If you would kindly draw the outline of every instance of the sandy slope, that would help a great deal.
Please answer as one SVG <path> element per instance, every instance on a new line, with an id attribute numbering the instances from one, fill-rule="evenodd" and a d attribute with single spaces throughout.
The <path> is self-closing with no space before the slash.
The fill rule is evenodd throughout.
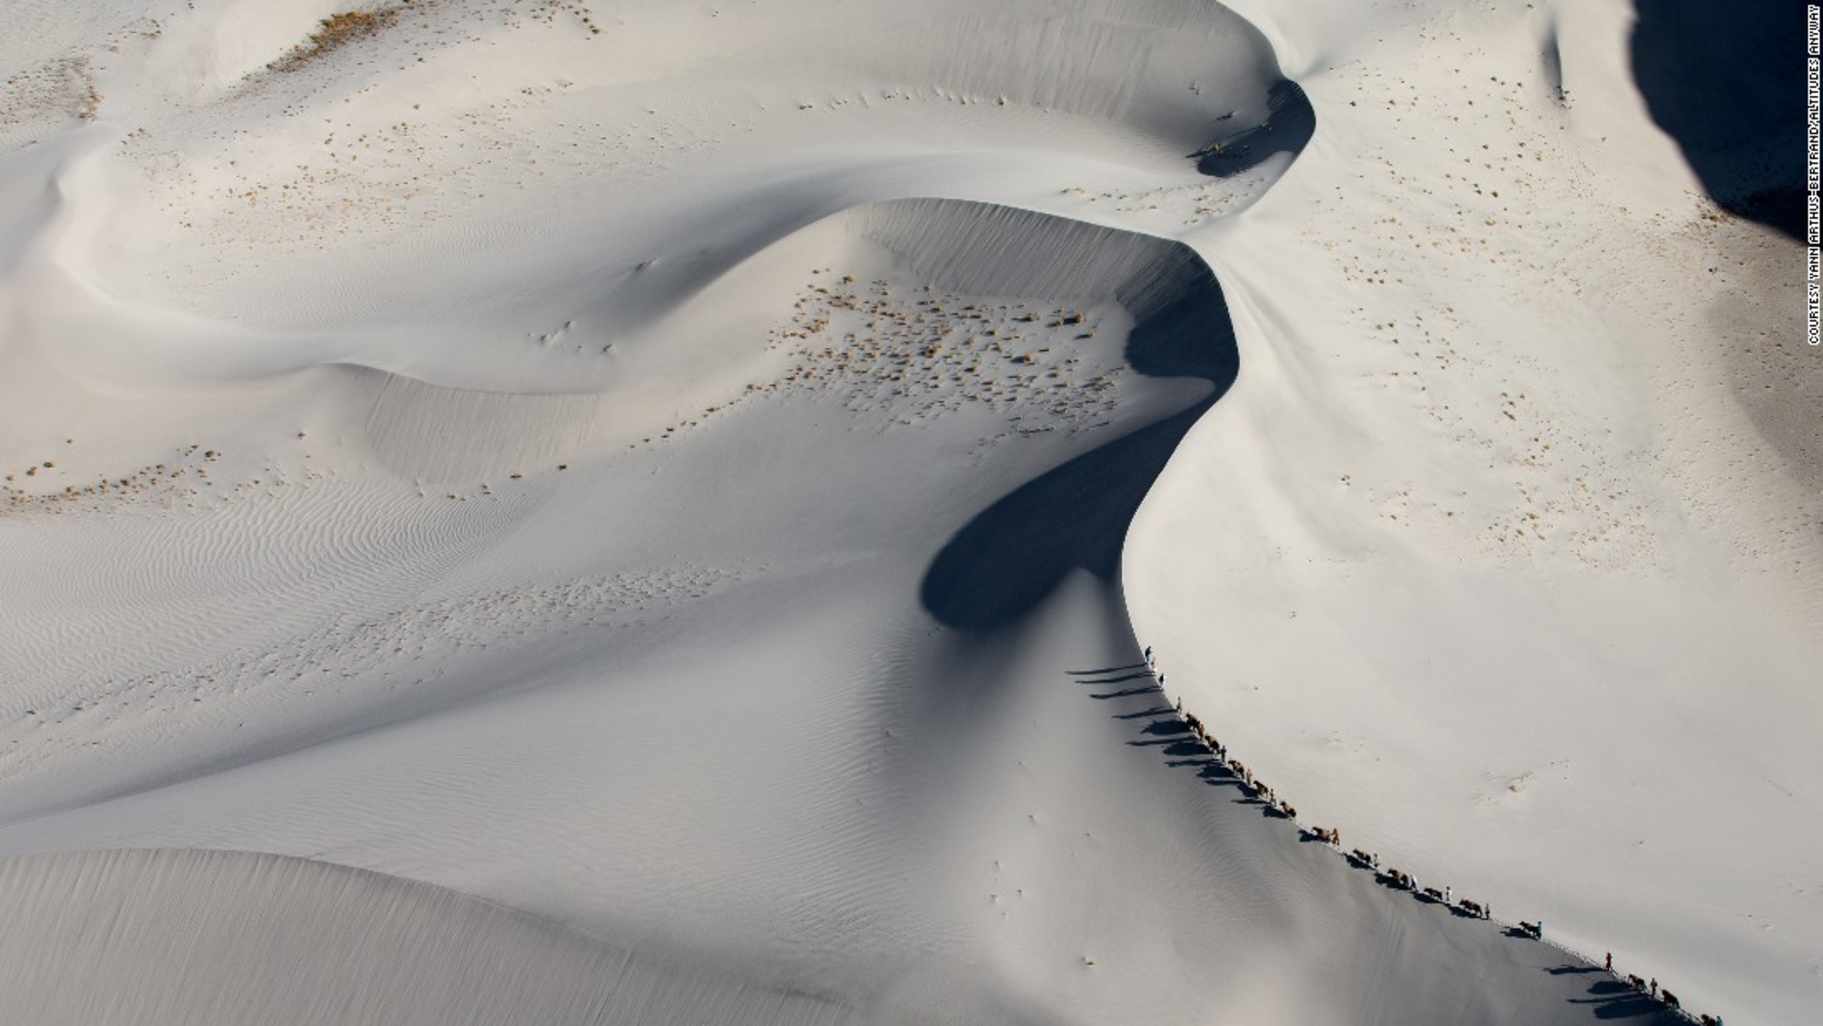
<path id="1" fill-rule="evenodd" d="M 1552 1022 L 1655 1013 L 1563 953 L 1388 890 L 1237 795 L 1140 675 L 1128 610 L 1194 709 L 1300 807 L 1419 871 L 1617 953 L 1735 1021 L 1778 1021 L 1811 998 L 1804 836 L 1731 852 L 1702 842 L 1805 811 L 1818 713 L 1799 680 L 1815 510 L 1773 459 L 1749 462 L 1751 424 L 1788 423 L 1784 402 L 1722 402 L 1779 366 L 1638 349 L 1670 293 L 1697 312 L 1687 261 L 1749 243 L 1736 225 L 1665 220 L 1700 207 L 1672 188 L 1615 215 L 1621 172 L 1590 139 L 1645 125 L 1618 99 L 1585 116 L 1501 81 L 1486 101 L 1451 64 L 1530 60 L 1544 14 L 1417 5 L 1137 3 L 606 5 L 419 0 L 331 53 L 288 58 L 332 4 L 231 2 L 177 7 L 27 5 L 33 42 L 7 41 L 0 160 L 0 465 L 0 849 L 11 881 L 4 939 L 104 985 L 46 986 L 37 956 L 0 959 L 0 983 L 55 1021 L 326 1021 L 258 970 L 276 935 L 376 1021 L 654 1021 L 1159 1022 Z M 1465 198 L 1436 195 L 1452 147 L 1524 139 L 1554 156 L 1509 187 L 1564 200 L 1538 223 L 1464 235 Z M 444 961 L 337 953 L 376 928 L 553 981 L 518 1005 Z M 1560 19 L 1564 71 L 1607 82 L 1615 23 L 1587 13 Z M 1658 263 L 1555 265 L 1564 244 L 1626 230 Z M 1444 136 L 1412 131 L 1413 104 L 1475 99 L 1502 113 Z M 1739 726 L 1701 779 L 1672 794 L 1654 786 L 1732 715 Z M 247 961 L 174 991 L 145 981 L 231 954 Z M 1321 129 L 1294 165 L 1309 125 L 1274 56 L 1313 90 Z M 169 853 L 70 854 L 109 847 L 239 849 L 299 857 Z M 634 955 L 639 999 L 590 969 Z M 156 927 L 206 895 L 209 932 Z M 1405 217 L 1451 248 L 1429 256 L 1384 219 Z M 1677 901 L 1674 867 L 1726 899 Z M 1795 804 L 1753 797 L 1746 780 L 1763 770 Z M 1412 359 L 1374 324 L 1411 322 Z M 1576 304 L 1541 311 L 1512 296 L 1571 295 Z M 1749 676 L 1724 704 L 1704 678 Z M 1599 707 L 1566 724 L 1565 695 Z M 1398 82 L 1401 61 L 1442 81 Z M 1752 502 L 1698 502 L 1720 485 Z M 88 916 L 122 924 L 97 945 Z"/>
<path id="2" fill-rule="evenodd" d="M 1318 818 L 1420 870 L 1543 916 L 1560 939 L 1673 985 L 1684 1000 L 1764 1023 L 1803 1021 L 1823 998 L 1823 892 L 1815 850 L 1823 839 L 1823 695 L 1816 690 L 1819 522 L 1814 421 L 1823 373 L 1799 341 L 1801 252 L 1772 233 L 1720 216 L 1649 119 L 1627 73 L 1628 5 L 1607 2 L 1525 11 L 1454 11 L 1369 43 L 1286 17 L 1284 32 L 1312 57 L 1287 69 L 1309 89 L 1323 127 L 1314 146 L 1261 204 L 1199 243 L 1229 287 L 1245 370 L 1237 387 L 1193 432 L 1137 519 L 1125 575 L 1139 633 L 1160 648 L 1174 687 Z"/>
<path id="3" fill-rule="evenodd" d="M 1144 685 L 1109 565 L 1151 470 L 1126 489 L 1101 461 L 1164 460 L 1194 413 L 1210 386 L 1166 374 L 1223 375 L 1225 339 L 1196 330 L 1220 309 L 1209 272 L 1177 246 L 1017 211 L 949 202 L 861 209 L 792 242 L 853 273 L 873 306 L 829 313 L 834 325 L 917 317 L 919 300 L 998 310 L 989 321 L 928 316 L 928 326 L 1032 332 L 1020 309 L 1078 311 L 1096 334 L 1071 349 L 1092 381 L 1113 365 L 1119 402 L 1072 430 L 1073 406 L 1004 387 L 1020 428 L 959 388 L 932 388 L 928 404 L 863 400 L 845 379 L 775 390 L 662 446 L 578 465 L 529 507 L 477 496 L 457 507 L 505 506 L 491 550 L 428 587 L 412 612 L 370 622 L 356 637 L 379 658 L 341 670 L 352 640 L 328 633 L 268 683 L 250 669 L 151 682 L 144 693 L 111 692 L 39 729 L 40 751 L 56 736 L 107 737 L 138 778 L 126 790 L 93 777 L 109 758 L 92 751 L 42 765 L 32 795 L 65 811 L 20 807 L 7 834 L 15 846 L 42 850 L 146 844 L 275 849 L 442 884 L 545 916 L 702 981 L 660 1007 L 677 1017 L 736 982 L 808 993 L 882 1021 L 1315 1020 L 1364 1016 L 1389 1021 L 1586 1021 L 1592 1003 L 1613 1004 L 1555 951 L 1383 889 L 1203 768 L 1157 691 Z M 149 733 L 101 723 L 182 717 L 185 695 L 204 698 L 194 717 L 236 726 L 211 754 L 200 723 L 176 752 Z M 364 996 L 418 991 L 422 969 L 408 963 L 343 985 Z M 668 589 L 649 561 L 680 550 L 695 576 Z M 914 355 L 911 325 L 857 335 Z M 1033 478 L 1048 517 L 995 482 Z M 335 740 L 281 735 L 340 712 Z M 575 581 L 623 581 L 632 595 L 617 621 L 614 587 L 576 589 Z M 738 518 L 702 509 L 740 496 Z M 1015 299 L 1044 286 L 1069 302 Z M 998 256 L 1011 243 L 1031 257 L 1011 265 Z M 330 675 L 286 683 L 290 667 Z M 1217 303 L 1184 322 L 1183 305 Z"/>
<path id="4" fill-rule="evenodd" d="M 8 860 L 2 870 L 5 917 L 14 926 L 0 936 L 0 957 L 9 1017 L 31 1023 L 168 1022 L 374 1024 L 677 1022 L 682 1023 L 840 1023 L 853 1018 L 844 1010 L 802 995 L 775 994 L 649 965 L 629 950 L 600 945 L 513 910 L 432 886 L 321 863 L 251 853 L 168 851 L 99 852 Z"/>

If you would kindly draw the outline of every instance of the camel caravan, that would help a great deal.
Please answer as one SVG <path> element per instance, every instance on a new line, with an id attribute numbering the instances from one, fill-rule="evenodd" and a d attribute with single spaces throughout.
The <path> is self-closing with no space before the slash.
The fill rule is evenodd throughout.
<path id="1" fill-rule="evenodd" d="M 1491 905 L 1469 899 L 1454 899 L 1452 887 L 1422 886 L 1409 874 L 1394 868 L 1382 870 L 1379 855 L 1357 848 L 1343 852 L 1339 827 L 1302 827 L 1301 838 L 1330 846 L 1355 868 L 1373 872 L 1377 881 L 1392 889 L 1411 892 L 1419 901 L 1446 906 L 1461 916 L 1491 921 Z M 1295 821 L 1298 810 L 1278 796 L 1271 787 L 1258 780 L 1246 765 L 1230 756 L 1227 747 L 1214 737 L 1200 718 L 1184 711 L 1181 697 L 1174 700 L 1173 709 L 1194 738 L 1210 753 L 1214 762 L 1232 776 L 1243 794 L 1264 804 L 1267 814 Z M 1705 1026 L 1724 1026 L 1721 1016 L 1705 1014 L 1698 1016 L 1683 1009 L 1675 993 L 1660 988 L 1656 979 L 1644 980 L 1635 974 L 1623 978 L 1635 991 L 1648 996 L 1686 1020 Z M 1509 931 L 1512 935 L 1543 941 L 1543 921 L 1521 921 Z M 1158 671 L 1153 649 L 1148 645 L 1144 650 L 1145 666 L 1162 692 L 1166 676 Z M 1610 953 L 1604 968 L 1618 979 Z"/>

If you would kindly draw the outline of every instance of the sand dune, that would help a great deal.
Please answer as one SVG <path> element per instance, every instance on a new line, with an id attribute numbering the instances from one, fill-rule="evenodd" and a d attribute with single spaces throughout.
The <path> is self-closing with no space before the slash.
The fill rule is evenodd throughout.
<path id="1" fill-rule="evenodd" d="M 330 22 L 331 2 L 27 3 L 0 67 L 0 903 L 0 1002 L 41 1022 L 1565 1023 L 1676 1018 L 1588 962 L 1603 951 L 1736 1025 L 1797 1021 L 1817 1002 L 1817 758 L 1815 452 L 1803 425 L 1822 378 L 1789 341 L 1790 242 L 1716 208 L 1627 76 L 1628 4 L 958 0 L 722 6 L 421 0 Z M 1302 829 L 1320 822 L 1429 883 L 1493 904 L 1493 922 L 1387 885 Z M 1177 699 L 1300 810 L 1287 820 L 1190 736 Z M 1544 944 L 1506 926 L 1544 918 Z"/>
<path id="2" fill-rule="evenodd" d="M 853 1019 L 848 1011 L 807 996 L 778 993 L 648 964 L 632 952 L 598 944 L 509 909 L 428 885 L 315 862 L 248 853 L 165 850 L 97 852 L 7 860 L 0 869 L 8 929 L 0 943 L 9 1015 L 33 1023 L 241 1022 L 351 1024 L 374 1023 L 839 1023 Z"/>

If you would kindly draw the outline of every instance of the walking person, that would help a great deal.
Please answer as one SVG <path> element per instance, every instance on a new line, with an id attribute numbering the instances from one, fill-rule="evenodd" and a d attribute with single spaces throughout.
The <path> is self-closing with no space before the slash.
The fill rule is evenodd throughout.
<path id="1" fill-rule="evenodd" d="M 1611 974 L 1613 971 L 1613 962 L 1611 952 L 1607 952 L 1605 960 L 1605 970 Z"/>

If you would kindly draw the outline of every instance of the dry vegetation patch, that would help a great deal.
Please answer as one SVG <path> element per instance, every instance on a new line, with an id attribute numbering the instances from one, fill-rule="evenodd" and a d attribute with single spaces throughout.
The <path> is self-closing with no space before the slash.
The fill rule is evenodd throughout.
<path id="1" fill-rule="evenodd" d="M 350 42 L 373 35 L 397 21 L 399 10 L 395 8 L 383 8 L 378 10 L 353 10 L 336 13 L 321 20 L 316 30 L 301 44 L 271 64 L 272 70 L 287 71 L 296 70 Z"/>

